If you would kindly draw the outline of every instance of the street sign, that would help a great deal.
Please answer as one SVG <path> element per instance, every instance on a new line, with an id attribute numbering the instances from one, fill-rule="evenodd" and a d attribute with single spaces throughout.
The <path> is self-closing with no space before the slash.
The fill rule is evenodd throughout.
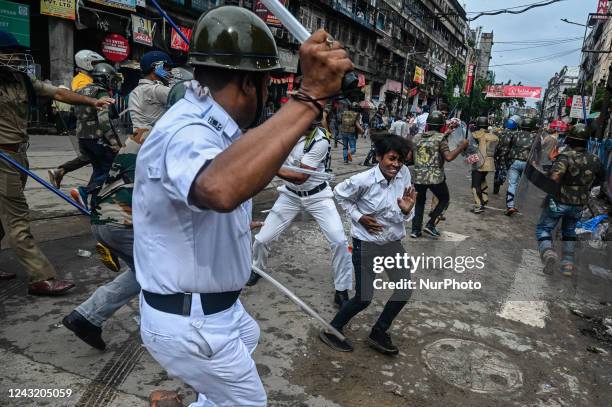
<path id="1" fill-rule="evenodd" d="M 8 32 L 14 35 L 18 42 L 22 45 L 28 47 L 30 46 L 30 41 L 29 18 L 30 14 L 28 5 L 21 4 L 3 0 L 0 0 L 0 30 Z"/>
<path id="2" fill-rule="evenodd" d="M 583 98 L 579 95 L 574 95 L 570 112 L 570 117 L 573 118 L 580 119 L 584 120 L 584 115 L 583 104 L 582 102 Z M 585 96 L 586 113 L 587 117 L 590 113 L 591 107 L 591 97 Z"/>
<path id="3" fill-rule="evenodd" d="M 40 4 L 41 14 L 72 20 L 75 20 L 75 0 L 41 0 Z"/>
<path id="4" fill-rule="evenodd" d="M 136 11 L 136 0 L 89 0 L 95 3 L 98 3 L 106 6 L 111 7 L 119 8 L 132 11 Z"/>
<path id="5" fill-rule="evenodd" d="M 118 34 L 111 33 L 107 35 L 104 39 L 102 43 L 102 52 L 105 57 L 109 60 L 113 62 L 120 62 L 125 60 L 129 56 L 130 48 L 128 41 L 126 38 Z"/>

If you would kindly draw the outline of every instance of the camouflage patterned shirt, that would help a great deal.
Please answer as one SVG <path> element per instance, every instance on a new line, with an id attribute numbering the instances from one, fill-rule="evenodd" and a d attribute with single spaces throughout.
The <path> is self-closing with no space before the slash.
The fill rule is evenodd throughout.
<path id="1" fill-rule="evenodd" d="M 591 154 L 583 149 L 575 149 L 567 148 L 557 157 L 553 164 L 551 171 L 551 175 L 556 174 L 560 175 L 561 182 L 560 191 L 558 198 L 559 203 L 573 205 L 587 205 L 590 190 L 593 185 L 599 183 L 603 178 L 603 166 L 601 160 L 595 155 Z"/>
<path id="2" fill-rule="evenodd" d="M 432 131 L 416 135 L 413 140 L 414 170 L 414 183 L 432 185 L 444 182 L 445 178 L 444 170 L 443 166 L 444 160 L 443 154 L 450 151 L 447 139 L 444 134 Z"/>
<path id="3" fill-rule="evenodd" d="M 532 145 L 537 135 L 538 134 L 528 131 L 521 130 L 513 132 L 510 140 L 510 144 L 508 154 L 509 161 L 510 165 L 514 160 L 527 161 L 531 151 Z"/>
<path id="4" fill-rule="evenodd" d="M 110 120 L 108 107 L 98 111 L 95 107 L 83 105 L 77 105 L 75 108 L 75 114 L 77 119 L 76 134 L 78 138 L 85 139 L 90 139 L 111 138 L 115 135 Z M 98 99 L 109 96 L 108 90 L 94 84 L 90 84 L 76 91 L 76 92 L 82 95 Z"/>

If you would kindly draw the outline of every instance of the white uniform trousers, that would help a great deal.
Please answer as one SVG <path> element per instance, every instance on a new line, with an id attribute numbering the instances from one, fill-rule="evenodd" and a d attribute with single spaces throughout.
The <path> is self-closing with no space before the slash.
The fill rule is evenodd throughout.
<path id="1" fill-rule="evenodd" d="M 279 188 L 280 195 L 267 217 L 261 230 L 255 237 L 253 249 L 253 265 L 265 271 L 270 250 L 270 243 L 278 238 L 283 231 L 289 226 L 297 214 L 303 209 L 314 217 L 326 238 L 330 243 L 333 256 L 332 262 L 334 274 L 334 284 L 336 290 L 341 291 L 352 288 L 353 269 L 351 256 L 348 250 L 348 244 L 341 219 L 333 200 L 333 194 L 329 186 L 320 192 L 308 197 L 300 197 L 284 189 L 284 187 Z"/>
<path id="2" fill-rule="evenodd" d="M 159 311 L 149 306 L 141 295 L 140 301 L 141 319 L 141 335 L 143 343 L 152 356 L 171 376 L 180 379 L 193 388 L 198 393 L 198 399 L 189 407 L 240 406 L 266 406 L 267 401 L 266 394 L 251 355 L 257 344 L 260 333 L 257 323 L 245 310 L 239 300 L 227 310 L 211 315 L 204 315 L 199 295 L 192 295 L 191 316 L 181 316 Z"/>

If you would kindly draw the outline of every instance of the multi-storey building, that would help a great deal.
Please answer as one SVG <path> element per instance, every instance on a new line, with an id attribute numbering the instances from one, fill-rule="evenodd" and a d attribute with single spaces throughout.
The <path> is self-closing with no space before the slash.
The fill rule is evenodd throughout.
<path id="1" fill-rule="evenodd" d="M 567 96 L 564 92 L 567 89 L 577 86 L 579 75 L 579 67 L 569 67 L 565 66 L 549 80 L 543 103 L 543 117 L 548 120 L 553 120 L 561 118 L 565 115 L 565 107 Z"/>
<path id="2" fill-rule="evenodd" d="M 488 33 L 486 32 L 481 32 L 476 44 L 477 54 L 476 79 L 489 79 L 489 66 L 491 58 L 492 49 L 493 43 L 493 32 Z"/>

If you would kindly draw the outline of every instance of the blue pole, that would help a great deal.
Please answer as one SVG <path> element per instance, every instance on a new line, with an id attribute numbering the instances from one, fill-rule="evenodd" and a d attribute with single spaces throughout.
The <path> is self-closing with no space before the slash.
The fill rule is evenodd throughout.
<path id="1" fill-rule="evenodd" d="M 75 202 L 69 197 L 57 189 L 28 169 L 23 166 L 17 162 L 11 157 L 0 151 L 0 158 L 3 159 L 20 171 L 26 174 L 44 186 L 52 192 L 73 206 L 80 211 L 84 215 L 90 216 L 91 214 L 88 210 L 82 207 Z"/>
<path id="2" fill-rule="evenodd" d="M 177 33 L 185 42 L 188 46 L 190 42 L 184 34 L 174 22 L 155 0 L 150 0 L 156 9 L 157 9 L 164 19 L 166 19 L 168 22 L 174 29 Z"/>

